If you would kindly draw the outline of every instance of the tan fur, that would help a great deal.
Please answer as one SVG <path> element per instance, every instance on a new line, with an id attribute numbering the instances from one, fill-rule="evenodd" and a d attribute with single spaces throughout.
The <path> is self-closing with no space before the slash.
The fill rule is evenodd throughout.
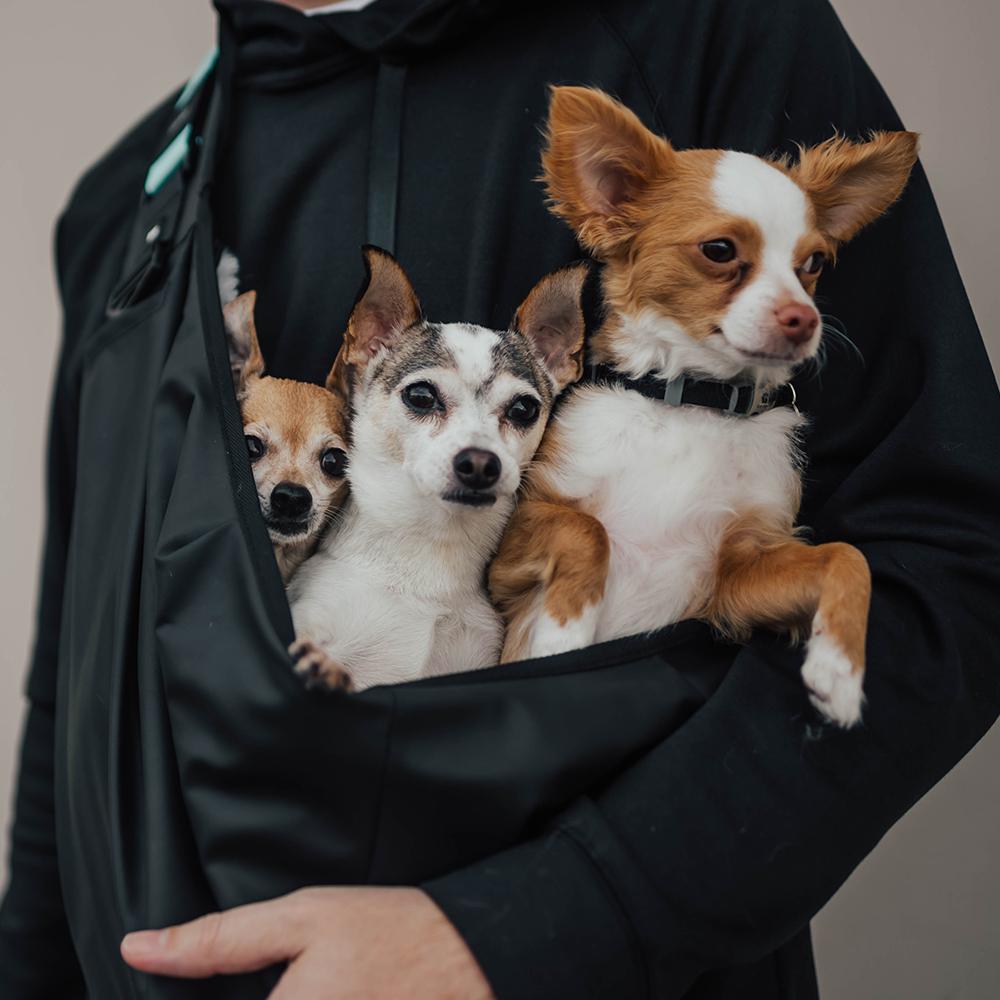
<path id="1" fill-rule="evenodd" d="M 251 290 L 242 294 L 224 306 L 223 315 L 229 341 L 229 349 L 232 373 L 237 397 L 241 399 L 245 394 L 248 381 L 263 375 L 265 366 L 256 331 L 254 315 L 256 298 L 256 292 Z"/>
<path id="2" fill-rule="evenodd" d="M 344 439 L 347 433 L 347 422 L 345 410 L 338 398 L 330 391 L 318 385 L 264 375 L 252 382 L 241 407 L 244 423 L 264 422 L 282 429 L 283 438 L 291 449 L 300 449 L 318 426 L 328 429 L 331 434 Z M 288 465 L 287 470 L 294 473 L 294 466 Z"/>
<path id="3" fill-rule="evenodd" d="M 323 386 L 336 396 L 340 404 L 344 409 L 345 418 L 349 411 L 348 407 L 350 395 L 349 366 L 346 359 L 346 352 L 343 347 L 338 352 L 330 371 Z"/>
<path id="4" fill-rule="evenodd" d="M 609 318 L 591 341 L 592 360 L 599 363 L 615 360 L 616 312 L 634 315 L 650 306 L 679 323 L 694 340 L 706 338 L 717 329 L 719 317 L 759 262 L 762 236 L 751 222 L 719 212 L 711 195 L 711 181 L 722 151 L 701 149 L 678 151 L 665 139 L 650 132 L 634 113 L 598 90 L 576 87 L 553 88 L 542 174 L 553 212 L 571 224 L 584 245 L 605 262 L 604 289 Z M 885 212 L 901 194 L 918 153 L 915 133 L 875 133 L 868 142 L 860 145 L 838 137 L 801 152 L 799 163 L 774 162 L 809 195 L 814 228 L 797 247 L 802 264 L 817 250 L 834 260 L 838 245 Z M 726 237 L 737 243 L 738 259 L 722 266 L 706 259 L 699 249 L 701 242 Z M 811 296 L 819 276 L 800 273 L 800 282 Z"/>
<path id="5" fill-rule="evenodd" d="M 349 672 L 340 664 L 327 655 L 325 651 L 308 639 L 298 639 L 289 646 L 289 652 L 295 661 L 295 672 L 305 680 L 307 687 L 318 687 L 349 692 L 354 690 L 354 684 Z"/>
<path id="6" fill-rule="evenodd" d="M 349 378 L 349 369 L 354 366 L 363 367 L 403 330 L 418 322 L 422 316 L 420 303 L 404 270 L 392 256 L 374 247 L 364 247 L 363 254 L 367 275 L 367 288 L 350 315 L 344 341 L 342 368 Z M 336 362 L 329 378 L 340 375 Z"/>
<path id="7" fill-rule="evenodd" d="M 584 511 L 572 500 L 559 495 L 548 480 L 546 470 L 559 464 L 561 448 L 558 422 L 549 424 L 522 487 L 520 499 L 507 526 L 498 551 L 490 567 L 488 583 L 490 595 L 507 624 L 501 664 L 523 659 L 529 637 L 525 627 L 537 602 L 542 599 L 546 612 L 563 625 L 603 598 L 610 556 L 610 541 L 600 521 Z"/>
<path id="8" fill-rule="evenodd" d="M 245 432 L 265 442 L 266 453 L 253 463 L 253 473 L 259 496 L 266 498 L 277 484 L 289 482 L 309 488 L 317 515 L 315 526 L 306 537 L 280 540 L 272 533 L 272 545 L 283 582 L 287 583 L 300 564 L 313 553 L 322 533 L 348 496 L 346 479 L 332 479 L 324 473 L 319 462 L 323 451 L 330 446 L 347 450 L 349 408 L 345 386 L 345 365 L 339 352 L 326 380 L 326 387 L 267 375 L 254 321 L 255 292 L 247 292 L 225 306 L 224 313 L 234 380 Z"/>
<path id="9" fill-rule="evenodd" d="M 587 266 L 576 265 L 556 271 L 536 284 L 517 311 L 513 328 L 528 337 L 533 351 L 545 364 L 556 384 L 557 392 L 583 375 L 586 324 L 581 302 L 582 291 L 588 270 Z M 569 325 L 578 333 L 568 345 L 562 331 Z M 572 315 L 566 315 L 566 302 L 573 302 Z"/>
<path id="10" fill-rule="evenodd" d="M 802 149 L 798 163 L 789 170 L 790 175 L 806 192 L 816 209 L 818 228 L 833 240 L 843 242 L 850 240 L 864 227 L 885 213 L 901 195 L 917 159 L 919 136 L 911 132 L 875 132 L 866 143 L 854 143 L 844 137 L 836 136 L 817 146 Z"/>
<path id="11" fill-rule="evenodd" d="M 718 331 L 719 319 L 761 257 L 763 236 L 752 221 L 728 216 L 716 207 L 711 184 L 721 153 L 717 150 L 677 151 L 610 96 L 584 87 L 553 88 L 542 172 L 553 212 L 570 224 L 583 244 L 605 263 L 603 286 L 608 318 L 591 343 L 591 361 L 623 362 L 617 339 L 622 317 L 649 309 L 678 323 L 696 342 Z M 804 637 L 812 627 L 829 635 L 857 673 L 863 670 L 865 635 L 871 584 L 867 563 L 859 550 L 840 542 L 811 547 L 798 538 L 791 522 L 777 524 L 754 511 L 737 511 L 718 548 L 716 577 L 705 601 L 688 611 L 735 639 L 744 639 L 758 625 Z M 604 526 L 546 488 L 546 470 L 559 466 L 558 420 L 547 431 L 524 498 L 513 517 L 489 576 L 492 590 L 510 629 L 503 660 L 516 659 L 528 646 L 527 622 L 535 619 L 539 600 L 560 625 L 573 619 L 604 596 L 610 545 Z M 813 252 L 835 257 L 839 245 L 884 212 L 900 196 L 916 159 L 917 136 L 902 133 L 878 133 L 862 145 L 837 137 L 801 153 L 798 162 L 775 162 L 808 195 L 810 228 L 794 249 L 802 287 L 812 297 L 818 277 L 800 271 Z M 711 263 L 700 251 L 701 243 L 722 238 L 735 241 L 738 259 L 728 264 Z"/>
<path id="12" fill-rule="evenodd" d="M 578 617 L 585 609 L 599 602 L 603 596 L 610 552 L 607 533 L 599 521 L 564 498 L 522 499 L 503 539 L 498 555 L 491 567 L 489 582 L 491 595 L 509 625 L 501 662 L 510 662 L 522 657 L 527 637 L 519 626 L 529 609 L 541 598 L 549 615 L 561 624 Z"/>
<path id="13" fill-rule="evenodd" d="M 833 542 L 813 547 L 792 536 L 787 527 L 770 524 L 766 519 L 750 512 L 737 519 L 726 534 L 719 550 L 714 592 L 704 606 L 691 609 L 691 616 L 703 619 L 734 640 L 745 641 L 756 626 L 792 633 L 795 638 L 808 636 L 814 616 L 848 658 L 856 674 L 864 669 L 866 628 L 871 587 L 870 571 L 863 555 L 851 545 Z"/>
<path id="14" fill-rule="evenodd" d="M 717 330 L 720 317 L 760 262 L 763 236 L 753 222 L 718 211 L 710 187 L 722 151 L 701 149 L 677 151 L 666 140 L 650 132 L 632 112 L 600 92 L 585 88 L 559 87 L 553 92 L 542 171 L 553 211 L 576 228 L 582 242 L 605 262 L 604 293 L 610 319 L 596 332 L 590 348 L 594 363 L 615 361 L 616 314 L 636 314 L 650 307 L 680 323 L 694 340 L 704 339 Z M 733 239 L 739 250 L 738 259 L 724 265 L 711 262 L 698 249 L 703 242 L 719 238 Z M 815 250 L 833 255 L 836 243 L 817 227 L 799 245 L 803 264 Z M 818 276 L 802 274 L 799 279 L 811 295 Z M 615 199 L 601 197 L 600 191 L 611 185 Z"/>
<path id="15" fill-rule="evenodd" d="M 636 116 L 599 91 L 576 87 L 553 88 L 543 156 L 543 175 L 551 200 L 552 211 L 566 221 L 577 233 L 583 243 L 600 257 L 608 256 L 630 237 L 634 225 L 631 208 L 640 187 L 648 176 L 666 174 L 675 156 L 668 143 L 648 131 Z"/>

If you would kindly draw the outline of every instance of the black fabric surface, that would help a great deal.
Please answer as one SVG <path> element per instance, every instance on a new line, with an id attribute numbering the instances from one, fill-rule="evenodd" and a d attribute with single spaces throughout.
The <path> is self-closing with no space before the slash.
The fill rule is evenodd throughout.
<path id="1" fill-rule="evenodd" d="M 852 244 L 820 285 L 821 311 L 838 316 L 865 357 L 864 366 L 834 348 L 821 378 L 797 380 L 800 407 L 812 417 L 803 519 L 817 541 L 850 540 L 867 555 L 874 577 L 865 722 L 849 734 L 822 727 L 808 705 L 796 671 L 802 655 L 763 635 L 739 652 L 717 690 L 669 737 L 603 778 L 527 840 L 427 878 L 424 884 L 468 941 L 502 1000 L 602 997 L 803 998 L 816 996 L 806 924 L 897 818 L 975 744 L 1000 711 L 996 595 L 1000 581 L 1000 413 L 997 390 L 926 180 L 919 170 L 901 204 Z M 679 146 L 723 146 L 765 153 L 827 138 L 833 125 L 851 136 L 900 124 L 888 101 L 824 0 L 538 3 L 380 0 L 367 11 L 308 20 L 273 3 L 220 1 L 225 45 L 235 45 L 239 78 L 227 150 L 215 185 L 216 237 L 242 257 L 245 287 L 256 287 L 264 355 L 273 373 L 322 380 L 363 273 L 357 248 L 366 240 L 371 124 L 379 61 L 406 64 L 395 246 L 431 318 L 503 325 L 540 274 L 580 256 L 569 233 L 547 214 L 538 184 L 538 135 L 549 83 L 592 83 L 617 95 Z M 93 511 L 79 503 L 94 487 L 76 475 L 80 361 L 115 283 L 145 169 L 157 152 L 170 115 L 169 101 L 132 132 L 80 182 L 60 225 L 56 254 L 66 319 L 51 435 L 47 541 L 12 850 L 12 878 L 0 915 L 0 993 L 13 998 L 82 996 L 79 965 L 96 970 L 117 960 L 82 933 L 84 903 L 64 901 L 59 880 L 73 882 L 83 858 L 59 856 L 54 842 L 62 739 L 57 691 L 60 637 L 86 635 L 86 622 L 67 622 L 62 610 L 67 548 Z M 720 649 L 702 635 L 685 646 L 686 661 L 719 659 Z M 169 897 L 170 872 L 162 871 L 146 891 Z M 386 878 L 405 870 L 398 852 L 386 856 Z M 227 898 L 220 875 L 205 898 Z M 85 776 L 98 787 L 108 776 L 95 766 Z"/>

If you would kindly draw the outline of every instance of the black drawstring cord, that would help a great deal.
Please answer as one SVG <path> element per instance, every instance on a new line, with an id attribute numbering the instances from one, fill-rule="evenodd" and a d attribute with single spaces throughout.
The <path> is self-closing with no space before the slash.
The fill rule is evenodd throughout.
<path id="1" fill-rule="evenodd" d="M 401 163 L 402 123 L 406 68 L 403 64 L 380 62 L 375 87 L 369 159 L 366 242 L 395 254 L 399 181 Z"/>

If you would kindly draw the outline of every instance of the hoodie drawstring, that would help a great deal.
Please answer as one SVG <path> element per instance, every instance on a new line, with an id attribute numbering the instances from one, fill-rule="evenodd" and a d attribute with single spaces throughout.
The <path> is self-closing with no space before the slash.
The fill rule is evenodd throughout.
<path id="1" fill-rule="evenodd" d="M 398 195 L 401 162 L 402 118 L 406 68 L 403 64 L 380 62 L 376 81 L 372 121 L 369 163 L 366 242 L 379 247 L 391 253 L 395 253 Z"/>

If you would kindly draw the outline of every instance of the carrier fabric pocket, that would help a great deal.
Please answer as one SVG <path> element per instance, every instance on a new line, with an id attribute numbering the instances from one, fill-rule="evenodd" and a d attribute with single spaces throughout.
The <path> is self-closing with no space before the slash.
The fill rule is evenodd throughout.
<path id="1" fill-rule="evenodd" d="M 555 815 L 580 796 L 597 790 L 631 761 L 673 732 L 704 701 L 696 686 L 669 662 L 701 634 L 685 628 L 646 640 L 626 640 L 549 659 L 467 675 L 468 682 L 399 685 L 393 689 L 395 708 L 383 784 L 380 820 L 368 879 L 383 884 L 420 882 L 454 870 L 533 836 Z"/>
<path id="2" fill-rule="evenodd" d="M 578 795 L 595 789 L 634 757 L 668 735 L 703 699 L 682 672 L 671 669 L 665 659 L 694 635 L 683 628 L 645 640 L 633 640 L 542 661 L 375 689 L 353 696 L 306 691 L 294 674 L 285 649 L 287 602 L 275 609 L 273 558 L 260 559 L 260 544 L 268 545 L 242 441 L 242 428 L 230 380 L 214 279 L 202 245 L 198 281 L 207 365 L 194 367 L 180 380 L 215 395 L 217 424 L 200 389 L 195 395 L 188 424 L 158 545 L 159 610 L 157 636 L 184 796 L 210 884 L 221 905 L 231 905 L 318 882 L 418 883 L 510 845 L 531 833 Z M 221 449 L 210 447 L 213 433 L 222 433 Z"/>
<path id="3" fill-rule="evenodd" d="M 391 707 L 388 697 L 357 702 L 304 690 L 275 635 L 260 598 L 241 530 L 230 522 L 192 539 L 158 558 L 160 605 L 157 644 L 181 789 L 204 874 L 219 906 L 229 906 L 286 892 L 313 881 L 364 882 L 374 828 Z"/>
<path id="4" fill-rule="evenodd" d="M 203 230 L 195 250 L 195 276 L 173 350 L 163 371 L 150 445 L 161 457 L 150 477 L 148 508 L 156 606 L 153 634 L 169 748 L 155 746 L 154 754 L 167 754 L 176 771 L 179 797 L 197 853 L 198 875 L 206 881 L 216 906 L 228 906 L 302 886 L 307 871 L 322 881 L 327 872 L 344 881 L 361 881 L 368 863 L 390 705 L 388 699 L 347 707 L 342 700 L 308 692 L 294 674 L 274 597 L 275 568 L 246 462 L 239 419 L 226 419 L 225 407 L 235 407 L 228 364 L 211 349 L 225 350 L 207 230 Z"/>
<path id="5" fill-rule="evenodd" d="M 66 911 L 93 996 L 134 996 L 136 987 L 117 954 L 125 930 L 173 923 L 207 912 L 277 895 L 308 884 L 423 882 L 529 837 L 577 796 L 592 792 L 689 717 L 705 695 L 676 664 L 706 648 L 702 632 L 682 627 L 646 640 L 629 640 L 561 657 L 344 695 L 307 691 L 294 674 L 287 650 L 290 615 L 259 510 L 227 362 L 212 260 L 210 219 L 203 218 L 160 303 L 120 318 L 88 365 L 83 392 L 79 449 L 88 466 L 78 492 L 68 575 L 60 672 L 57 822 Z M 266 996 L 264 978 L 248 983 L 144 981 L 148 997 Z"/>
<path id="6" fill-rule="evenodd" d="M 307 691 L 295 676 L 285 649 L 287 605 L 280 589 L 275 608 L 275 571 L 258 507 L 231 382 L 212 270 L 203 244 L 198 265 L 205 357 L 176 381 L 195 388 L 157 544 L 158 648 L 183 796 L 206 875 L 219 905 L 233 905 L 315 883 L 417 883 L 502 849 L 531 834 L 574 798 L 595 788 L 679 725 L 702 702 L 702 694 L 667 659 L 701 633 L 683 628 L 648 639 L 614 643 L 562 657 L 371 690 L 352 696 Z"/>

